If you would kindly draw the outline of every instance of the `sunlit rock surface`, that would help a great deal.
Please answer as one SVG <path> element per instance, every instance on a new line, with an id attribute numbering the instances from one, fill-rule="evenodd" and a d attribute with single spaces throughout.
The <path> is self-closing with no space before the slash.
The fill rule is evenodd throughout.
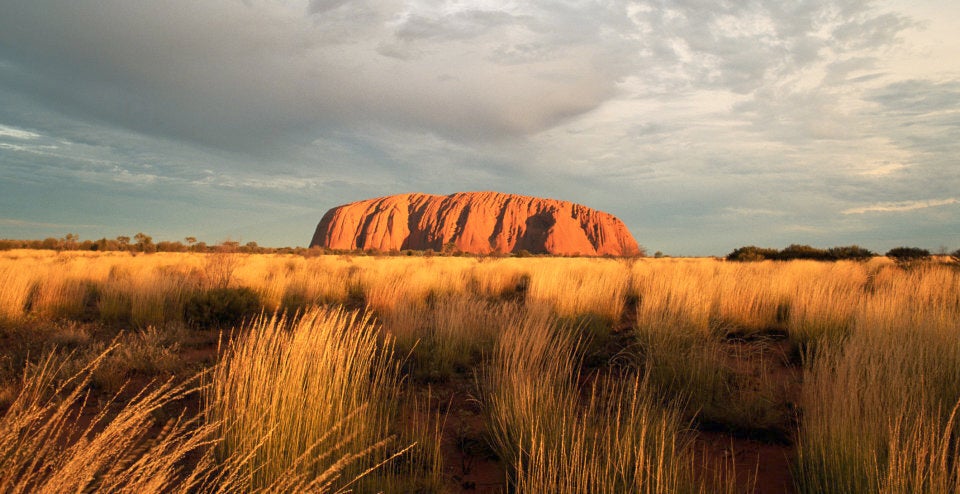
<path id="1" fill-rule="evenodd" d="M 414 193 L 396 195 L 360 201 L 332 208 L 322 217 L 310 245 L 334 249 L 389 251 L 409 249 L 442 251 L 445 247 L 476 254 L 528 252 L 560 255 L 615 256 L 634 256 L 640 253 L 638 245 L 622 221 L 610 214 L 571 202 L 492 192 L 466 192 L 444 196 Z"/>

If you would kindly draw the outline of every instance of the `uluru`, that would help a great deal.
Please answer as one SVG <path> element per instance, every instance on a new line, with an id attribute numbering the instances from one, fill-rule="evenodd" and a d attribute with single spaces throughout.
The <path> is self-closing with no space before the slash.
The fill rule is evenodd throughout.
<path id="1" fill-rule="evenodd" d="M 639 246 L 622 221 L 613 215 L 571 202 L 495 192 L 462 192 L 448 195 L 409 193 L 364 200 L 332 208 L 323 217 L 318 225 L 310 245 L 338 250 L 368 250 L 372 251 L 427 250 L 439 251 L 450 247 L 461 252 L 479 254 L 528 252 L 541 254 L 597 256 L 636 256 L 641 254 Z"/>

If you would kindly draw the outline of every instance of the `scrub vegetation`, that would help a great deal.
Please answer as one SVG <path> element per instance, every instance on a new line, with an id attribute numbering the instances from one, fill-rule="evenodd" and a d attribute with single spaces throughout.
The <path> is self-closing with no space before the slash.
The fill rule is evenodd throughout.
<path id="1" fill-rule="evenodd" d="M 842 251 L 855 260 L 825 261 L 794 245 L 792 261 L 773 260 L 747 249 L 736 263 L 717 259 L 626 259 L 320 255 L 286 253 L 9 250 L 0 253 L 0 492 L 120 491 L 139 492 L 751 492 L 934 493 L 960 491 L 960 269 L 950 256 L 860 256 L 860 248 Z"/>

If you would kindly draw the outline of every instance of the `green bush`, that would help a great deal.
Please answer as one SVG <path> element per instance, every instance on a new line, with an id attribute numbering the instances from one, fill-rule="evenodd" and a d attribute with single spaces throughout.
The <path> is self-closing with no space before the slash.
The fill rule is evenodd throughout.
<path id="1" fill-rule="evenodd" d="M 726 256 L 726 260 L 744 262 L 770 260 L 779 260 L 786 261 L 799 259 L 825 261 L 848 260 L 855 260 L 860 261 L 868 259 L 876 255 L 871 251 L 856 245 L 834 247 L 827 249 L 816 248 L 808 245 L 792 244 L 781 250 L 751 246 L 739 247 Z"/>
<path id="2" fill-rule="evenodd" d="M 888 251 L 885 255 L 893 260 L 900 265 L 905 265 L 928 260 L 931 255 L 929 251 L 925 249 L 914 247 L 897 247 Z"/>
<path id="3" fill-rule="evenodd" d="M 203 328 L 225 327 L 238 325 L 245 319 L 254 315 L 262 309 L 258 296 L 252 289 L 245 287 L 238 288 L 215 288 L 200 292 L 189 298 L 185 305 L 185 320 L 196 327 Z"/>
<path id="4" fill-rule="evenodd" d="M 828 252 L 822 249 L 820 249 L 807 245 L 791 244 L 791 245 L 781 250 L 777 255 L 777 259 L 784 260 L 804 259 L 811 260 L 826 260 L 830 259 Z"/>
<path id="5" fill-rule="evenodd" d="M 870 259 L 876 255 L 874 252 L 856 245 L 833 247 L 827 250 L 827 253 L 830 258 L 836 260 L 851 260 L 862 261 Z"/>
<path id="6" fill-rule="evenodd" d="M 753 261 L 760 261 L 768 259 L 775 259 L 779 257 L 779 252 L 777 249 L 769 248 L 765 248 L 754 246 L 746 246 L 735 249 L 735 250 L 726 256 L 727 260 L 734 261 L 748 262 Z"/>

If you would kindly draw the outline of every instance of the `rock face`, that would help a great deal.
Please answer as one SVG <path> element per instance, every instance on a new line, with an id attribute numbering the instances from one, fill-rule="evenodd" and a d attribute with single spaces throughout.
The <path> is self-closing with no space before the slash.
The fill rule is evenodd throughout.
<path id="1" fill-rule="evenodd" d="M 570 202 L 491 192 L 466 192 L 444 196 L 413 193 L 370 199 L 333 208 L 324 215 L 317 228 L 310 245 L 334 249 L 391 251 L 408 249 L 440 251 L 450 245 L 457 250 L 474 254 L 528 252 L 561 255 L 597 255 L 633 256 L 641 254 L 638 245 L 623 223 L 613 215 Z"/>

